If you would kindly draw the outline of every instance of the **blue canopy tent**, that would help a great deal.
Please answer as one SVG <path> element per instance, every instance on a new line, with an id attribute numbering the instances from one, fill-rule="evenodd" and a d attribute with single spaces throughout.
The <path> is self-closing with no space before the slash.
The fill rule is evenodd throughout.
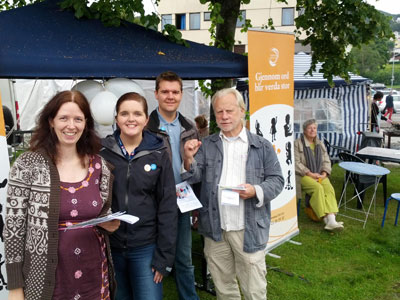
<path id="1" fill-rule="evenodd" d="M 106 27 L 98 20 L 76 19 L 71 11 L 62 11 L 57 4 L 58 0 L 50 0 L 43 2 L 7 11 L 0 12 L 0 78 L 47 78 L 56 79 L 79 78 L 107 78 L 120 77 L 142 79 L 153 79 L 160 73 L 167 70 L 175 71 L 184 79 L 238 78 L 247 76 L 247 57 L 212 47 L 188 41 L 190 48 L 172 42 L 160 33 L 138 25 L 124 22 L 120 27 Z"/>

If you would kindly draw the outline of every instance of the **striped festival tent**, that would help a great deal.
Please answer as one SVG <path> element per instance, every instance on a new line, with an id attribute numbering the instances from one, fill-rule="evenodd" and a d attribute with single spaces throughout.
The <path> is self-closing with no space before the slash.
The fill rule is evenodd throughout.
<path id="1" fill-rule="evenodd" d="M 295 138 L 298 138 L 302 130 L 302 124 L 306 119 L 315 118 L 319 124 L 318 129 L 319 139 L 327 139 L 330 144 L 347 148 L 352 152 L 356 151 L 357 147 L 361 142 L 361 132 L 368 130 L 368 125 L 369 105 L 367 95 L 367 86 L 370 82 L 369 79 L 351 74 L 351 83 L 346 83 L 341 77 L 335 77 L 334 80 L 335 85 L 332 89 L 319 71 L 321 64 L 317 65 L 317 69 L 313 76 L 305 75 L 309 68 L 311 63 L 311 56 L 304 53 L 297 53 L 294 58 L 294 80 L 295 84 L 294 101 L 295 105 L 294 122 Z M 337 150 L 330 148 L 330 157 L 337 157 Z"/>
<path id="2" fill-rule="evenodd" d="M 355 85 L 348 85 L 331 88 L 307 89 L 295 90 L 294 99 L 295 97 L 295 116 L 296 114 L 296 104 L 305 99 L 312 99 L 313 101 L 317 101 L 323 99 L 327 101 L 332 101 L 338 103 L 340 107 L 342 119 L 342 130 L 328 130 L 318 133 L 321 140 L 326 139 L 328 140 L 330 144 L 347 148 L 352 152 L 355 152 L 357 147 L 361 142 L 361 136 L 359 133 L 368 129 L 368 103 L 366 93 L 366 84 L 357 84 Z M 295 138 L 298 138 L 302 130 L 302 124 L 296 124 L 296 118 L 295 121 Z M 336 150 L 331 148 L 330 156 L 334 157 L 338 156 Z"/>

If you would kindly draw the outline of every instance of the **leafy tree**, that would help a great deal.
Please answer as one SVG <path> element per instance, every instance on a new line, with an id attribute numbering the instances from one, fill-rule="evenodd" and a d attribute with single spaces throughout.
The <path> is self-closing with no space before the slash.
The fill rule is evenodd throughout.
<path id="1" fill-rule="evenodd" d="M 393 48 L 394 44 L 393 42 L 386 40 L 380 41 L 374 41 L 368 44 L 364 44 L 359 47 L 355 47 L 351 50 L 350 55 L 350 59 L 354 62 L 353 66 L 352 71 L 353 72 L 372 79 L 374 75 L 379 69 L 383 69 L 387 63 L 391 56 L 391 52 Z"/>
<path id="2" fill-rule="evenodd" d="M 400 23 L 391 22 L 393 23 L 391 23 L 391 27 L 394 33 L 396 31 L 400 32 Z"/>
<path id="3" fill-rule="evenodd" d="M 333 76 L 337 75 L 347 80 L 350 80 L 348 72 L 351 71 L 352 61 L 346 49 L 350 45 L 356 47 L 378 38 L 389 38 L 392 34 L 387 18 L 373 7 L 362 0 L 343 1 L 341 0 L 321 1 L 315 0 L 297 0 L 297 9 L 304 7 L 304 13 L 296 18 L 296 26 L 298 35 L 301 31 L 305 31 L 307 37 L 302 42 L 303 45 L 310 45 L 313 52 L 312 59 L 312 64 L 308 73 L 315 71 L 318 61 L 322 62 L 322 67 L 321 71 L 331 84 Z"/>
<path id="4" fill-rule="evenodd" d="M 392 64 L 386 64 L 385 68 L 377 70 L 377 72 L 375 72 L 371 73 L 368 77 L 377 83 L 383 83 L 387 86 L 391 86 L 392 72 L 392 68 L 393 68 Z M 400 85 L 400 64 L 398 63 L 394 65 L 394 85 Z"/>
<path id="5" fill-rule="evenodd" d="M 399 17 L 400 19 L 400 14 L 395 15 L 385 12 L 381 12 L 386 16 L 388 16 L 390 21 L 389 20 L 390 26 L 393 32 L 398 31 L 400 31 L 400 23 L 397 23 L 396 21 Z"/>

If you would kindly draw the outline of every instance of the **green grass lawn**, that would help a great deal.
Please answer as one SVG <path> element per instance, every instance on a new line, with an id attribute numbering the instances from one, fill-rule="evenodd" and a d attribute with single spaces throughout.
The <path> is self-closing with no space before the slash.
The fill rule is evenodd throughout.
<path id="1" fill-rule="evenodd" d="M 361 222 L 338 216 L 338 220 L 343 221 L 345 225 L 344 231 L 340 233 L 330 233 L 323 230 L 322 224 L 311 221 L 304 213 L 304 202 L 300 210 L 299 223 L 300 234 L 292 239 L 301 242 L 300 246 L 289 243 L 285 243 L 271 252 L 282 257 L 279 259 L 266 256 L 266 262 L 268 266 L 268 300 L 290 300 L 294 299 L 311 300 L 387 300 L 400 299 L 400 226 L 395 227 L 394 222 L 397 205 L 395 201 L 390 204 L 384 228 L 380 228 L 384 207 L 382 185 L 380 184 L 377 192 L 376 215 L 370 217 L 364 230 Z M 392 171 L 388 176 L 388 195 L 395 192 L 400 192 L 400 167 L 387 167 Z M 337 199 L 339 199 L 344 177 L 343 171 L 336 164 L 333 169 L 331 179 L 336 191 Z M 173 280 L 171 276 L 164 281 L 164 299 L 174 300 L 178 298 Z M 198 236 L 194 235 L 193 247 L 195 252 L 201 252 L 201 242 Z M 196 280 L 200 281 L 200 260 L 196 255 L 193 260 L 196 267 Z M 217 298 L 203 291 L 199 291 L 200 300 L 215 299 Z M 365 201 L 371 198 L 373 192 L 368 192 L 365 197 Z"/>

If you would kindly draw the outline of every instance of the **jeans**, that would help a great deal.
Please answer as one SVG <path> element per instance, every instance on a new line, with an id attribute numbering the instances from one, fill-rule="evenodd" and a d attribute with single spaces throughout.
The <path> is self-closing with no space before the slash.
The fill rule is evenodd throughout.
<path id="1" fill-rule="evenodd" d="M 175 277 L 176 285 L 179 297 L 180 300 L 199 300 L 195 287 L 194 268 L 192 264 L 192 237 L 190 219 L 190 212 L 185 213 L 179 213 L 178 222 L 178 231 L 176 248 L 175 265 Z"/>
<path id="2" fill-rule="evenodd" d="M 157 284 L 153 281 L 154 275 L 151 268 L 151 264 L 156 246 L 155 244 L 126 249 L 120 249 L 112 248 L 112 256 L 114 264 L 116 276 L 117 286 L 116 300 L 162 300 L 162 283 Z"/>

